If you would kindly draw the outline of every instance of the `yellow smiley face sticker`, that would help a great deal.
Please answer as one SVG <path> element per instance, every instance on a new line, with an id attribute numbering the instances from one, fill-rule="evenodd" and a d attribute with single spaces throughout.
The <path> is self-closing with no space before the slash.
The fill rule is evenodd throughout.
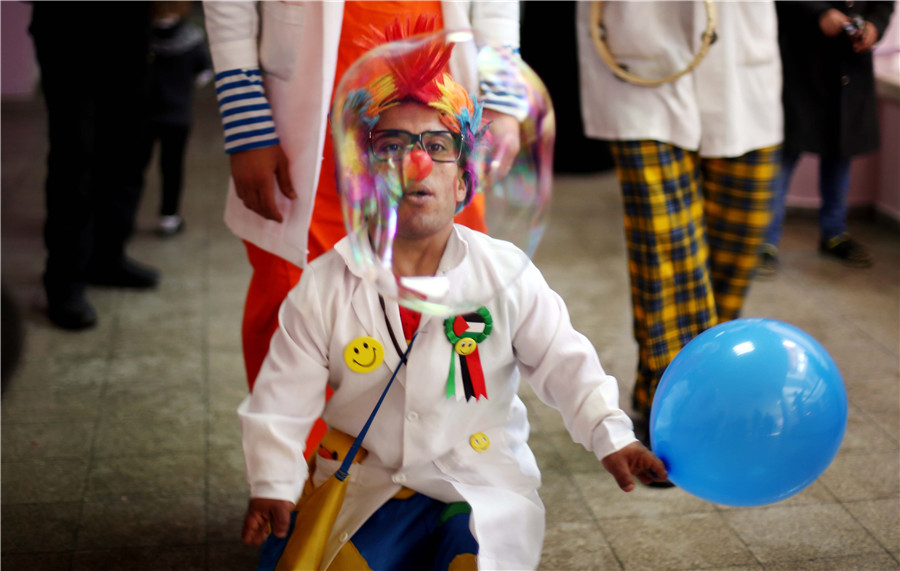
<path id="1" fill-rule="evenodd" d="M 490 444 L 489 438 L 484 433 L 478 432 L 480 433 L 473 434 L 470 438 L 470 444 L 474 450 L 480 452 L 484 452 L 489 448 Z"/>
<path id="2" fill-rule="evenodd" d="M 458 354 L 462 356 L 466 356 L 474 352 L 477 347 L 477 343 L 473 339 L 462 337 L 455 345 L 455 350 Z"/>
<path id="3" fill-rule="evenodd" d="M 349 343 L 345 349 L 344 356 L 346 363 L 351 370 L 358 373 L 367 373 L 372 371 L 379 367 L 383 360 L 384 356 L 384 352 L 382 344 L 372 337 L 363 336 L 355 339 Z"/>

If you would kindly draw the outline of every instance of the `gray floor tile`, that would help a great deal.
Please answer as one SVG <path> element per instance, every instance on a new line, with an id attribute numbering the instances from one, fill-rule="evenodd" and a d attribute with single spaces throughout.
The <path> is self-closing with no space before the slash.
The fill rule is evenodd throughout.
<path id="1" fill-rule="evenodd" d="M 242 545 L 239 541 L 209 543 L 208 552 L 209 570 L 224 571 L 243 571 L 256 568 L 258 561 L 258 549 L 253 547 Z"/>
<path id="2" fill-rule="evenodd" d="M 860 408 L 851 403 L 848 408 L 848 426 L 840 449 L 846 453 L 852 454 L 881 451 L 887 453 L 891 453 L 899 458 L 900 444 L 881 426 Z"/>
<path id="3" fill-rule="evenodd" d="M 895 498 L 854 502 L 845 503 L 847 509 L 859 523 L 865 527 L 885 549 L 892 553 L 900 552 L 900 506 Z"/>
<path id="4" fill-rule="evenodd" d="M 564 569 L 597 570 L 616 570 L 622 567 L 597 526 L 590 523 L 566 522 L 560 522 L 548 525 L 539 569 L 549 571 Z"/>
<path id="5" fill-rule="evenodd" d="M 162 391 L 174 387 L 197 387 L 202 386 L 204 379 L 204 360 L 199 351 L 186 358 L 179 358 L 175 355 L 158 353 L 148 354 L 142 354 L 112 358 L 109 365 L 109 386 L 130 386 L 143 384 L 155 387 Z"/>
<path id="6" fill-rule="evenodd" d="M 30 342 L 26 355 L 20 364 L 16 374 L 16 379 L 12 384 L 16 389 L 35 390 L 57 389 L 62 390 L 79 390 L 99 386 L 106 382 L 109 366 L 108 356 L 68 357 L 53 355 L 44 355 L 38 358 L 36 353 L 31 353 Z"/>
<path id="7" fill-rule="evenodd" d="M 134 499 L 163 498 L 185 495 L 202 495 L 205 491 L 206 454 L 167 454 L 152 456 L 130 456 L 110 458 L 99 458 L 94 461 L 88 474 L 85 499 L 92 502 L 109 501 L 117 501 L 126 498 Z"/>
<path id="8" fill-rule="evenodd" d="M 884 552 L 883 548 L 872 537 L 842 506 L 836 504 L 787 507 L 776 507 L 722 512 L 725 519 L 759 560 L 765 564 L 857 554 L 862 555 Z"/>
<path id="9" fill-rule="evenodd" d="M 72 557 L 72 552 L 67 551 L 63 552 L 42 552 L 10 553 L 4 552 L 0 558 L 0 567 L 9 570 L 50 571 L 57 571 L 70 569 Z"/>
<path id="10" fill-rule="evenodd" d="M 123 498 L 107 501 L 85 501 L 77 539 L 77 550 L 115 549 L 127 547 L 197 545 L 205 543 L 206 529 L 204 500 L 202 494 L 169 498 L 135 499 Z"/>
<path id="11" fill-rule="evenodd" d="M 860 380 L 847 387 L 849 401 L 857 406 L 883 429 L 896 441 L 900 441 L 900 417 L 897 413 L 897 403 L 900 403 L 900 378 L 894 377 Z"/>
<path id="12" fill-rule="evenodd" d="M 898 470 L 898 459 L 896 454 L 848 454 L 844 455 L 839 453 L 832 464 L 825 472 L 820 479 L 840 501 L 870 500 L 900 497 L 900 470 Z"/>
<path id="13" fill-rule="evenodd" d="M 175 418 L 162 422 L 148 421 L 144 419 L 133 419 L 121 422 L 104 421 L 99 424 L 94 454 L 98 458 L 125 456 L 147 456 L 155 454 L 201 452 L 206 449 L 207 429 L 205 420 L 198 414 L 194 420 Z"/>
<path id="14" fill-rule="evenodd" d="M 207 538 L 210 543 L 226 542 L 236 542 L 240 540 L 244 517 L 248 502 L 247 490 L 242 492 L 240 487 L 234 487 L 226 494 L 213 495 L 207 509 Z"/>
<path id="15" fill-rule="evenodd" d="M 2 401 L 2 420 L 4 425 L 12 423 L 41 423 L 95 421 L 98 416 L 101 391 L 101 386 L 89 386 L 82 389 L 60 389 L 46 388 L 42 390 L 29 390 L 27 378 L 17 377 L 12 380 L 10 390 L 4 393 Z"/>
<path id="16" fill-rule="evenodd" d="M 186 546 L 166 546 L 109 550 L 88 550 L 75 552 L 73 558 L 72 571 L 89 571 L 99 569 L 106 571 L 204 571 L 212 568 L 207 565 L 207 550 L 205 544 Z"/>
<path id="17" fill-rule="evenodd" d="M 729 527 L 719 513 L 694 513 L 685 515 L 601 520 L 600 527 L 625 570 L 698 569 L 719 567 L 755 565 L 757 561 L 752 553 Z"/>
<path id="18" fill-rule="evenodd" d="M 237 494 L 249 494 L 249 486 L 246 478 L 242 451 L 239 445 L 226 448 L 220 447 L 211 448 L 207 457 L 208 494 L 211 501 L 217 501 L 221 498 L 229 498 Z M 244 505 L 249 496 L 245 495 L 244 500 Z"/>
<path id="19" fill-rule="evenodd" d="M 2 533 L 3 553 L 65 552 L 74 549 L 81 516 L 81 502 L 61 502 L 18 504 L 7 502 L 4 496 L 0 526 Z M 2 564 L 6 565 L 5 558 Z"/>
<path id="20" fill-rule="evenodd" d="M 91 421 L 88 422 L 62 423 L 44 423 L 10 424 L 4 427 L 2 433 L 2 461 L 7 462 L 35 460 L 78 459 L 89 456 L 96 423 Z"/>
<path id="21" fill-rule="evenodd" d="M 159 384 L 132 383 L 122 382 L 107 387 L 101 400 L 101 419 L 111 422 L 126 422 L 132 420 L 139 420 L 143 422 L 164 422 L 177 419 L 199 422 L 205 419 L 207 397 L 205 388 L 200 382 L 194 383 L 188 378 L 185 382 L 168 389 L 161 388 Z"/>
<path id="22" fill-rule="evenodd" d="M 79 501 L 83 496 L 89 460 L 85 457 L 72 459 L 43 459 L 6 462 L 2 463 L 2 500 L 4 508 L 12 504 L 23 504 Z"/>
<path id="23" fill-rule="evenodd" d="M 794 560 L 782 563 L 764 566 L 766 571 L 893 571 L 900 568 L 897 559 L 886 553 L 867 554 L 830 558 L 817 558 L 805 560 Z"/>

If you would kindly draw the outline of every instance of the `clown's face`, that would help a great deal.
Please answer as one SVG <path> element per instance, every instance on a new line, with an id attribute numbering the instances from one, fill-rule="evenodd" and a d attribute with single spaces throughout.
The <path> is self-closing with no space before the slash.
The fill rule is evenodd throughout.
<path id="1" fill-rule="evenodd" d="M 449 236 L 457 206 L 466 196 L 466 187 L 462 177 L 462 172 L 457 162 L 434 162 L 423 152 L 414 153 L 422 150 L 418 144 L 406 155 L 404 162 L 417 161 L 415 165 L 404 164 L 403 193 L 398 205 L 397 239 L 418 240 Z M 387 109 L 382 114 L 372 133 L 387 130 L 402 130 L 414 134 L 430 131 L 445 131 L 446 127 L 440 121 L 438 111 L 419 103 L 404 103 Z M 398 168 L 386 162 L 373 164 L 375 169 Z"/>

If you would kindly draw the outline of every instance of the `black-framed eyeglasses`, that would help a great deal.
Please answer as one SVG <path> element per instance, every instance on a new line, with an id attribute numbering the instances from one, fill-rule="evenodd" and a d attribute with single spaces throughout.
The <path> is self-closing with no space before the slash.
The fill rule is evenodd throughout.
<path id="1" fill-rule="evenodd" d="M 462 148 L 460 136 L 450 131 L 426 131 L 416 134 L 407 131 L 394 129 L 386 129 L 370 132 L 369 137 L 371 151 L 376 159 L 385 161 L 390 160 L 400 160 L 418 144 L 435 162 L 457 162 L 461 155 Z"/>

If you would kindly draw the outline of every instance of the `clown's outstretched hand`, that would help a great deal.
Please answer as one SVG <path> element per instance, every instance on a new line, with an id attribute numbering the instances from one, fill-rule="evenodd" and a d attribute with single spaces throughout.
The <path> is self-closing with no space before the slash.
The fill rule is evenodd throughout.
<path id="1" fill-rule="evenodd" d="M 635 442 L 615 452 L 608 455 L 602 459 L 602 464 L 607 471 L 614 476 L 620 488 L 626 492 L 632 491 L 635 487 L 634 475 L 643 483 L 647 484 L 666 481 L 668 477 L 664 463 L 640 442 Z"/>

